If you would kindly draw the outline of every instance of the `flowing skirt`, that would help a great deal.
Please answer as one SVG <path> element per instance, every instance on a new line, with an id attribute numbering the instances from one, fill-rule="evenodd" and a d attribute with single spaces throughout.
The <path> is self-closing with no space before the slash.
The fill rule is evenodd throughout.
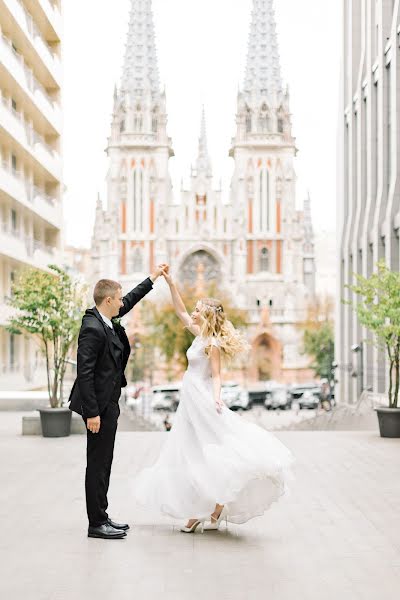
<path id="1" fill-rule="evenodd" d="M 133 491 L 136 502 L 159 514 L 179 519 L 206 518 L 215 510 L 215 504 L 227 505 L 228 521 L 235 523 L 244 523 L 254 517 L 262 515 L 275 501 L 288 492 L 288 481 L 293 478 L 291 467 L 294 461 L 292 453 L 272 434 L 258 426 L 248 422 L 238 414 L 225 407 L 218 414 L 213 397 L 212 379 L 193 375 L 189 369 L 184 375 L 179 406 L 170 432 L 154 465 L 141 471 L 133 482 Z"/>

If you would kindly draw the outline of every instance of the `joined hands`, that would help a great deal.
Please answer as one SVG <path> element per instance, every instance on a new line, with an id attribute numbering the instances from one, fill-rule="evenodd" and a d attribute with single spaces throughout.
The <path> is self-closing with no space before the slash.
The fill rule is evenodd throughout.
<path id="1" fill-rule="evenodd" d="M 168 264 L 164 264 L 163 267 L 162 274 L 167 283 L 170 285 L 173 283 L 172 277 L 169 271 L 170 268 Z"/>

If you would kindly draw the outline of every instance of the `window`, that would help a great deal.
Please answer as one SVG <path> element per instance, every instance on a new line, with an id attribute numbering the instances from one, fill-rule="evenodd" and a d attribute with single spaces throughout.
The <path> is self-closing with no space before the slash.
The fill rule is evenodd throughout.
<path id="1" fill-rule="evenodd" d="M 264 102 L 263 104 L 260 111 L 258 121 L 258 128 L 260 133 L 265 133 L 269 131 L 270 127 L 270 121 L 268 109 L 267 105 Z"/>
<path id="2" fill-rule="evenodd" d="M 252 128 L 252 124 L 251 111 L 248 109 L 247 108 L 246 115 L 246 132 L 249 133 L 251 132 Z"/>
<path id="3" fill-rule="evenodd" d="M 17 213 L 15 209 L 12 209 L 11 212 L 11 224 L 12 230 L 14 233 L 17 229 Z"/>
<path id="4" fill-rule="evenodd" d="M 124 132 L 125 130 L 125 120 L 122 120 L 120 123 L 120 133 Z"/>
<path id="5" fill-rule="evenodd" d="M 133 272 L 142 272 L 143 270 L 143 263 L 141 250 L 138 248 L 136 248 L 133 255 Z"/>
<path id="6" fill-rule="evenodd" d="M 14 334 L 10 334 L 9 341 L 9 365 L 11 369 L 13 369 L 15 365 L 15 336 Z"/>
<path id="7" fill-rule="evenodd" d="M 138 115 L 136 117 L 135 115 L 134 128 L 137 133 L 138 132 L 142 131 L 142 117 Z"/>
<path id="8" fill-rule="evenodd" d="M 260 271 L 265 272 L 265 271 L 269 271 L 269 253 L 268 248 L 264 247 L 261 249 L 260 256 Z"/>
<path id="9" fill-rule="evenodd" d="M 283 120 L 282 118 L 278 118 L 278 131 L 279 133 L 283 133 Z"/>
<path id="10" fill-rule="evenodd" d="M 9 289 L 10 293 L 10 297 L 14 296 L 13 295 L 13 287 L 15 280 L 15 275 L 16 277 L 15 271 L 10 271 L 10 285 Z"/>
<path id="11" fill-rule="evenodd" d="M 13 153 L 11 157 L 12 165 L 12 169 L 14 172 L 14 174 L 17 170 L 17 158 Z"/>

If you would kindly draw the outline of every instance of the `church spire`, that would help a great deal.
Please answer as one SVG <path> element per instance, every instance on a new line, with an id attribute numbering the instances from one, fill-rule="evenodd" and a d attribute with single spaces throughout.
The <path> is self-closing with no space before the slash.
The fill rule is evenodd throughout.
<path id="1" fill-rule="evenodd" d="M 196 172 L 197 176 L 203 174 L 207 177 L 212 177 L 212 172 L 211 161 L 208 153 L 208 149 L 206 129 L 206 124 L 205 109 L 203 104 L 202 110 L 200 132 L 199 142 L 198 149 L 198 154 L 196 162 Z"/>
<path id="2" fill-rule="evenodd" d="M 131 0 L 131 4 L 130 15 L 123 70 L 121 86 L 122 90 L 134 92 L 134 96 L 141 96 L 146 92 L 150 91 L 152 95 L 158 95 L 160 92 L 160 85 L 156 51 L 155 35 L 151 0 Z"/>
<path id="3" fill-rule="evenodd" d="M 252 19 L 248 43 L 248 50 L 244 86 L 244 91 L 249 93 L 254 91 L 263 94 L 269 93 L 273 90 L 277 92 L 282 92 L 282 85 L 276 28 L 275 17 L 273 6 L 273 0 L 253 0 Z"/>

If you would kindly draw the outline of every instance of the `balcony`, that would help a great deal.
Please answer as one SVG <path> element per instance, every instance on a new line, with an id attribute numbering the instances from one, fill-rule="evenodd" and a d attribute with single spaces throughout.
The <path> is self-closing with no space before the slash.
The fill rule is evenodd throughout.
<path id="1" fill-rule="evenodd" d="M 39 10 L 43 17 L 56 35 L 58 39 L 61 39 L 62 33 L 62 17 L 61 12 L 57 3 L 51 0 L 27 0 L 28 7 L 31 5 L 36 11 L 36 15 L 38 10 Z"/>
<path id="2" fill-rule="evenodd" d="M 0 223 L 0 255 L 4 255 L 17 261 L 39 269 L 47 270 L 48 264 L 59 262 L 59 252 L 58 248 L 48 246 L 41 242 L 23 234 L 18 230 L 13 230 L 9 223 Z"/>
<path id="3" fill-rule="evenodd" d="M 0 35 L 0 63 L 3 67 L 23 90 L 39 112 L 44 116 L 55 131 L 61 133 L 61 113 L 59 105 L 49 95 L 46 90 L 33 74 L 32 70 L 28 68 L 24 61 L 23 57 L 14 50 L 10 40 L 3 35 Z"/>
<path id="4" fill-rule="evenodd" d="M 40 59 L 51 78 L 56 82 L 60 82 L 61 78 L 61 64 L 58 56 L 54 53 L 49 45 L 44 38 L 41 32 L 36 25 L 32 15 L 26 9 L 21 0 L 0 0 L 0 6 L 3 1 L 6 7 L 29 42 L 31 47 L 30 52 L 32 51 Z"/>
<path id="5" fill-rule="evenodd" d="M 60 181 L 62 170 L 61 159 L 57 152 L 48 145 L 43 137 L 34 130 L 31 124 L 24 120 L 21 114 L 16 111 L 9 106 L 5 99 L 0 100 L 0 123 L 4 130 L 46 170 L 55 180 Z"/>
<path id="6" fill-rule="evenodd" d="M 27 182 L 21 173 L 10 169 L 7 163 L 3 162 L 0 166 L 0 190 L 15 200 L 29 210 L 34 211 L 38 216 L 49 224 L 58 229 L 61 227 L 61 207 L 58 199 L 49 195 L 42 189 Z"/>

